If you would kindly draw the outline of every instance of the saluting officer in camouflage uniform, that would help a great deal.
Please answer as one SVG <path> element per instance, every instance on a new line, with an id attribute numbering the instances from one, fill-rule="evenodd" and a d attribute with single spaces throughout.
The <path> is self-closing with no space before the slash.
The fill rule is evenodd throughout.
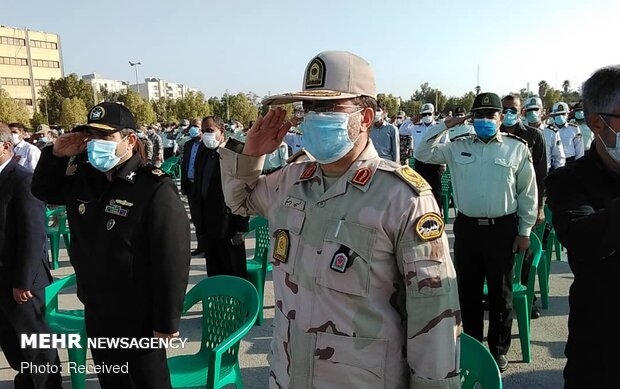
<path id="1" fill-rule="evenodd" d="M 415 151 L 416 158 L 428 163 L 448 163 L 454 190 L 456 207 L 459 211 L 454 224 L 455 243 L 454 250 L 465 332 L 483 341 L 484 313 L 482 303 L 484 281 L 487 280 L 489 303 L 489 329 L 487 338 L 490 350 L 502 371 L 507 368 L 508 362 L 505 356 L 510 346 L 513 316 L 512 297 L 512 284 L 514 272 L 514 252 L 524 252 L 529 246 L 529 236 L 537 218 L 537 190 L 532 158 L 526 142 L 517 136 L 499 131 L 502 106 L 499 97 L 493 93 L 482 93 L 475 98 L 472 108 L 473 124 L 476 134 L 456 138 L 450 143 L 440 144 L 439 139 L 451 127 L 465 120 L 450 118 L 428 130 Z"/>
<path id="2" fill-rule="evenodd" d="M 264 157 L 279 146 L 291 123 L 283 123 L 286 112 L 279 108 L 272 109 L 264 118 L 259 118 L 247 135 L 245 145 L 231 139 L 220 152 L 226 202 L 233 211 L 244 215 L 257 214 L 269 218 L 275 297 L 275 328 L 269 356 L 271 388 L 460 388 L 459 371 L 460 312 L 455 274 L 439 209 L 426 182 L 412 169 L 380 158 L 369 138 L 375 115 L 376 93 L 373 71 L 365 60 L 348 52 L 330 51 L 318 54 L 306 68 L 302 92 L 269 97 L 262 103 L 273 106 L 302 100 L 304 109 L 303 150 L 284 167 L 268 175 L 260 175 Z"/>

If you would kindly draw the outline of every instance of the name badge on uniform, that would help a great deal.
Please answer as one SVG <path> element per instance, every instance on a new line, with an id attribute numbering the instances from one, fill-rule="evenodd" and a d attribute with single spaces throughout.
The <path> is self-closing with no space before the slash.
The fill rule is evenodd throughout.
<path id="1" fill-rule="evenodd" d="M 118 205 L 107 205 L 105 208 L 105 212 L 108 213 L 123 217 L 126 217 L 128 212 L 127 210 L 122 208 Z"/>
<path id="2" fill-rule="evenodd" d="M 282 263 L 287 263 L 288 259 L 290 244 L 290 240 L 288 231 L 280 229 L 275 232 L 274 235 L 275 241 L 275 245 L 273 253 L 273 258 L 278 261 Z"/>
<path id="3" fill-rule="evenodd" d="M 352 251 L 347 247 L 342 244 L 338 251 L 336 251 L 331 261 L 330 265 L 330 269 L 340 273 L 345 273 L 346 269 L 352 265 L 352 260 L 351 255 Z"/>
<path id="4" fill-rule="evenodd" d="M 470 157 L 473 155 L 471 153 L 467 152 L 463 152 L 465 151 L 461 152 L 462 157 L 463 156 Z"/>

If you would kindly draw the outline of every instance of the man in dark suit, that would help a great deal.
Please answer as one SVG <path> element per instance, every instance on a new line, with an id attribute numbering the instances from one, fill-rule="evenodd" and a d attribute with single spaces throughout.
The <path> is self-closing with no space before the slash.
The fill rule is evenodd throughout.
<path id="1" fill-rule="evenodd" d="M 197 231 L 200 227 L 202 242 L 198 242 L 205 252 L 207 270 L 208 276 L 221 275 L 229 275 L 247 278 L 246 260 L 244 240 L 244 232 L 248 231 L 248 218 L 232 214 L 225 202 L 221 182 L 219 146 L 225 140 L 224 129 L 224 122 L 218 117 L 210 116 L 203 119 L 201 127 L 202 139 L 197 154 L 195 166 L 196 177 L 195 184 L 195 200 L 197 217 L 194 221 Z"/>
<path id="2" fill-rule="evenodd" d="M 204 249 L 202 246 L 202 232 L 200 223 L 198 221 L 200 218 L 199 206 L 200 196 L 200 192 L 197 188 L 196 182 L 197 178 L 196 171 L 196 160 L 201 142 L 200 119 L 193 119 L 188 132 L 189 140 L 184 144 L 182 160 L 181 183 L 181 190 L 183 194 L 187 196 L 192 221 L 195 227 L 195 232 L 198 243 L 197 249 L 191 252 L 192 256 L 204 253 Z"/>
<path id="3" fill-rule="evenodd" d="M 30 191 L 32 172 L 13 161 L 13 142 L 10 129 L 6 124 L 0 122 L 0 345 L 11 367 L 19 372 L 14 379 L 15 388 L 61 388 L 60 370 L 44 368 L 35 372 L 28 368 L 24 369 L 25 364 L 44 367 L 48 364 L 59 368 L 59 358 L 56 349 L 20 348 L 21 334 L 51 333 L 44 318 L 45 304 L 45 288 L 52 280 L 46 254 L 45 209 L 44 204 L 33 197 Z M 49 371 L 56 370 L 56 374 Z"/>

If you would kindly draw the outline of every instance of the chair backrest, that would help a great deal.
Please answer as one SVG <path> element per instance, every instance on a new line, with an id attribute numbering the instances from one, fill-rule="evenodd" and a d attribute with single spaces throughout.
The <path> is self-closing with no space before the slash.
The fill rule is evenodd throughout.
<path id="1" fill-rule="evenodd" d="M 259 216 L 255 216 L 250 220 L 249 225 L 249 232 L 255 231 L 255 247 L 254 260 L 262 263 L 263 267 L 266 268 L 268 255 L 269 251 L 270 241 L 268 221 L 266 218 Z"/>
<path id="2" fill-rule="evenodd" d="M 56 313 L 58 309 L 58 295 L 61 290 L 72 286 L 76 284 L 76 278 L 75 273 L 60 279 L 56 280 L 49 285 L 45 289 L 45 312 L 46 316 Z"/>
<path id="3" fill-rule="evenodd" d="M 441 175 L 441 191 L 445 193 L 450 193 L 452 190 L 451 180 L 451 176 L 449 171 L 447 168 Z"/>
<path id="4" fill-rule="evenodd" d="M 237 343 L 226 352 L 237 359 L 240 339 L 253 327 L 258 315 L 259 305 L 259 297 L 255 287 L 247 280 L 237 277 L 220 275 L 209 277 L 196 284 L 186 295 L 184 302 L 184 313 L 197 303 L 202 301 L 202 335 L 200 352 L 210 351 L 226 340 Z M 233 340 L 228 338 L 234 335 Z"/>
<path id="5" fill-rule="evenodd" d="M 174 168 L 179 162 L 180 158 L 177 156 L 172 156 L 162 162 L 160 169 L 172 176 L 174 175 Z"/>
<path id="6" fill-rule="evenodd" d="M 484 345 L 474 338 L 462 332 L 460 338 L 460 367 L 461 385 L 462 389 L 502 389 L 502 380 L 500 371 L 494 359 L 489 351 Z"/>
<path id="7" fill-rule="evenodd" d="M 61 218 L 64 214 L 64 219 L 66 222 L 66 209 L 63 205 L 62 207 L 58 207 L 51 209 L 46 207 L 46 228 L 48 232 L 53 231 L 58 231 L 60 227 Z"/>
<path id="8" fill-rule="evenodd" d="M 530 268 L 529 277 L 535 276 L 542 252 L 542 246 L 538 237 L 535 233 L 530 233 L 530 246 L 528 251 L 532 254 L 532 263 L 530 267 L 534 269 L 533 272 Z M 513 283 L 521 283 L 521 276 L 524 258 L 524 253 L 519 253 L 515 255 L 514 275 L 513 279 Z M 529 290 L 529 280 L 527 286 Z"/>
<path id="9" fill-rule="evenodd" d="M 528 306 L 531 307 L 533 303 L 534 295 L 535 281 L 537 274 L 537 269 L 542 256 L 542 246 L 541 241 L 536 234 L 532 233 L 530 236 L 530 246 L 529 250 L 532 254 L 531 265 L 528 275 L 527 289 Z"/>

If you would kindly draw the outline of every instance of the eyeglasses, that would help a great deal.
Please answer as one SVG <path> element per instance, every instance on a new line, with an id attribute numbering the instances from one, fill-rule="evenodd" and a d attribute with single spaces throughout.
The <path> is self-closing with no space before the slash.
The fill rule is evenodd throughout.
<path id="1" fill-rule="evenodd" d="M 304 115 L 310 112 L 322 113 L 333 112 L 343 112 L 343 109 L 350 108 L 355 108 L 359 109 L 364 108 L 358 105 L 346 104 L 340 104 L 327 101 L 328 102 L 321 102 L 303 103 L 303 111 Z"/>
<path id="2" fill-rule="evenodd" d="M 512 107 L 508 107 L 510 108 L 504 108 L 502 111 L 503 114 L 511 113 L 513 114 L 517 114 L 517 109 Z"/>
<path id="3" fill-rule="evenodd" d="M 422 116 L 420 117 L 431 116 L 434 114 L 430 113 L 424 113 L 420 115 Z"/>
<path id="4" fill-rule="evenodd" d="M 214 133 L 218 132 L 218 129 L 206 128 L 201 130 L 202 133 Z"/>
<path id="5" fill-rule="evenodd" d="M 495 118 L 498 111 L 486 110 L 478 110 L 480 111 L 476 111 L 472 112 L 473 118 L 479 118 L 477 119 L 484 118 L 493 119 Z"/>

